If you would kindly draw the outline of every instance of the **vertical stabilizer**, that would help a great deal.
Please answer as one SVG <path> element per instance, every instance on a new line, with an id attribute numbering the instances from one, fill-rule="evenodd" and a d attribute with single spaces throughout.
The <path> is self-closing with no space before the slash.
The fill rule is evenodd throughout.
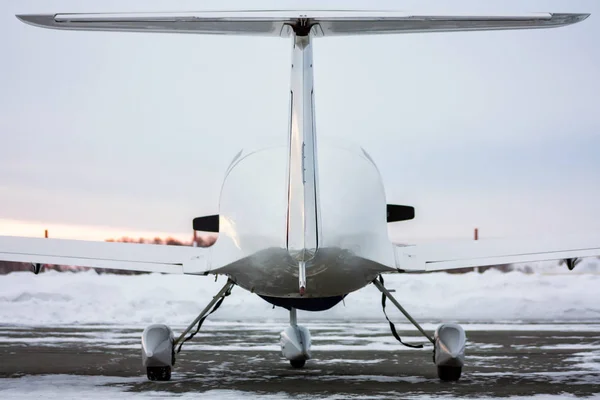
<path id="1" fill-rule="evenodd" d="M 296 32 L 292 35 L 293 43 L 291 77 L 291 91 L 290 96 L 291 110 L 289 134 L 288 190 L 287 236 L 287 248 L 291 255 L 299 261 L 307 261 L 314 257 L 319 245 L 320 224 L 318 186 L 317 147 L 315 126 L 313 82 L 313 65 L 311 35 L 307 31 L 305 35 Z"/>

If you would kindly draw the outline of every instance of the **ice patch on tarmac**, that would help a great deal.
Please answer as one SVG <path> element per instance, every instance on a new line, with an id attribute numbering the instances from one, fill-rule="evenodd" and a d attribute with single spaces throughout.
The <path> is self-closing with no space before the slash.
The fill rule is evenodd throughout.
<path id="1" fill-rule="evenodd" d="M 135 392 L 129 391 L 131 385 L 146 382 L 145 378 L 131 378 L 96 376 L 49 375 L 41 376 L 27 376 L 19 378 L 10 378 L 0 379 L 0 398 L 17 400 L 44 399 L 76 400 L 85 399 L 171 399 L 196 399 L 201 398 L 205 400 L 262 399 L 272 400 L 287 399 L 297 399 L 298 397 L 291 397 L 285 394 L 261 394 L 230 390 L 211 390 L 200 393 L 195 391 L 190 393 L 173 393 L 160 390 L 161 383 L 156 384 L 157 390 L 142 392 Z"/>
<path id="2" fill-rule="evenodd" d="M 572 357 L 566 359 L 565 362 L 572 363 L 570 368 L 578 370 L 586 370 L 591 372 L 600 373 L 600 350 L 596 350 L 589 352 L 582 352 L 573 354 Z"/>
<path id="3" fill-rule="evenodd" d="M 566 371 L 554 371 L 532 372 L 525 372 L 521 371 L 517 372 L 474 372 L 469 374 L 470 377 L 477 378 L 481 378 L 488 382 L 492 379 L 512 377 L 520 379 L 526 378 L 530 381 L 535 382 L 556 384 L 568 386 L 569 385 L 593 385 L 597 384 L 598 380 L 597 374 L 593 371 L 585 370 L 581 371 L 575 370 L 568 370 Z"/>
<path id="4" fill-rule="evenodd" d="M 557 344 L 537 346 L 512 345 L 512 347 L 518 350 L 593 350 L 600 349 L 600 343 L 596 344 L 586 344 L 570 343 L 564 344 L 560 343 L 562 344 Z"/>
<path id="5" fill-rule="evenodd" d="M 317 360 L 317 361 L 319 365 L 338 364 L 358 364 L 362 365 L 369 364 L 376 364 L 387 361 L 386 359 L 375 359 L 371 360 L 359 359 L 329 359 L 325 360 Z"/>
<path id="6" fill-rule="evenodd" d="M 114 275 L 98 275 L 93 271 L 73 273 L 61 273 L 50 271 L 36 276 L 28 272 L 16 272 L 0 277 L 0 321 L 7 325 L 115 324 L 140 326 L 152 323 L 185 324 L 194 318 L 198 312 L 226 281 L 222 277 L 216 282 L 210 277 L 150 274 L 134 276 Z M 440 321 L 551 321 L 600 321 L 600 275 L 595 273 L 545 273 L 527 274 L 519 272 L 504 273 L 488 271 L 482 274 L 473 273 L 457 275 L 443 273 L 416 275 L 390 275 L 386 277 L 386 286 L 396 290 L 396 295 L 405 307 L 419 320 Z M 369 286 L 351 294 L 341 303 L 329 311 L 317 313 L 299 312 L 299 320 L 364 321 L 381 320 L 380 293 L 373 287 Z M 248 321 L 288 321 L 287 310 L 273 307 L 257 296 L 236 287 L 218 312 L 210 317 L 211 320 Z M 402 322 L 402 317 L 393 307 L 388 307 L 391 316 Z"/>
<path id="7" fill-rule="evenodd" d="M 551 400 L 574 399 L 583 399 L 596 400 L 600 399 L 600 394 L 595 394 L 591 396 L 579 396 L 568 394 L 557 394 L 555 395 L 543 394 L 528 396 L 521 396 L 499 397 L 482 396 L 472 397 L 480 400 L 503 400 L 501 399 L 510 400 Z M 459 397 L 444 395 L 437 396 L 425 395 L 409 396 L 403 397 L 408 400 L 427 400 L 431 399 L 436 400 L 448 400 L 460 398 L 465 398 L 463 397 Z M 470 399 L 471 397 L 465 397 Z"/>
<path id="8" fill-rule="evenodd" d="M 132 378 L 97 376 L 48 375 L 0 379 L 0 398 L 19 400 L 50 399 L 70 400 L 91 399 L 180 399 L 227 400 L 240 399 L 293 400 L 315 399 L 314 394 L 306 395 L 290 395 L 282 393 L 269 394 L 229 390 L 210 390 L 203 392 L 173 393 L 161 390 L 161 386 L 173 383 L 156 383 L 156 389 L 143 392 L 131 391 L 132 386 L 145 382 L 144 378 Z M 413 400 L 432 399 L 439 400 L 456 399 L 461 397 L 446 395 L 435 396 L 429 395 L 411 395 L 407 393 L 390 392 L 376 395 L 356 395 L 346 394 L 323 396 L 318 397 L 325 400 L 360 399 L 375 399 L 402 398 Z M 549 399 L 553 400 L 582 398 L 589 399 L 600 399 L 600 395 L 594 395 L 586 397 L 579 397 L 569 394 L 498 397 L 476 397 L 480 399 L 508 399 L 512 400 L 533 399 Z M 422 378 L 408 377 L 404 378 L 392 378 L 394 381 L 416 383 L 422 382 Z M 362 380 L 383 377 L 355 376 L 356 379 Z"/>

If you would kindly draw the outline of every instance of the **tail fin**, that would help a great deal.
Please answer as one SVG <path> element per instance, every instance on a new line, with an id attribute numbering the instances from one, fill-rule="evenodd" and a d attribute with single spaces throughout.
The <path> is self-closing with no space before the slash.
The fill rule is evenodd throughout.
<path id="1" fill-rule="evenodd" d="M 376 34 L 440 32 L 544 28 L 557 27 L 573 24 L 585 20 L 590 14 L 557 14 L 545 13 L 514 15 L 415 15 L 397 12 L 349 11 L 248 11 L 238 12 L 227 12 L 142 13 L 85 14 L 55 14 L 17 15 L 22 22 L 46 28 L 77 30 L 152 32 L 270 36 L 289 36 L 301 26 L 306 27 L 306 33 L 312 31 L 314 36 L 334 36 Z"/>

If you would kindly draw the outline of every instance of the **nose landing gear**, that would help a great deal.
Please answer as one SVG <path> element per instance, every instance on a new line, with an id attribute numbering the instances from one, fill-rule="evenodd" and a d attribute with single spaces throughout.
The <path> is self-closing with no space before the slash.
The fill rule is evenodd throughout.
<path id="1" fill-rule="evenodd" d="M 297 325 L 297 314 L 295 308 L 290 308 L 290 326 L 283 331 L 280 336 L 280 342 L 282 355 L 291 362 L 290 363 L 293 368 L 303 368 L 307 360 L 311 358 L 311 338 L 309 330 L 307 328 Z"/>

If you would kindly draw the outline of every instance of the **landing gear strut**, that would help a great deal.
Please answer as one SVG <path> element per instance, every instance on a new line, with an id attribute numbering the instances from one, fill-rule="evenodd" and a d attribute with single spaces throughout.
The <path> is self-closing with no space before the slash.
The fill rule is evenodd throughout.
<path id="1" fill-rule="evenodd" d="M 231 290 L 234 285 L 233 281 L 228 281 L 225 285 L 197 317 L 175 341 L 173 332 L 168 326 L 161 324 L 152 325 L 146 328 L 142 335 L 142 357 L 143 365 L 146 369 L 148 379 L 154 381 L 167 381 L 171 379 L 171 372 L 172 368 L 175 363 L 175 355 L 180 352 L 182 346 L 186 341 L 191 339 L 200 329 L 206 317 L 218 309 L 225 297 L 229 295 Z M 195 332 L 186 338 L 186 335 L 197 325 Z M 175 349 L 178 344 L 177 352 Z"/>
<path id="2" fill-rule="evenodd" d="M 433 344 L 434 348 L 433 360 L 437 367 L 438 377 L 443 381 L 458 381 L 461 375 L 464 362 L 464 356 L 466 341 L 466 336 L 464 331 L 460 325 L 454 324 L 443 324 L 438 327 L 433 338 L 424 330 L 396 300 L 383 284 L 383 279 L 380 275 L 379 280 L 374 280 L 373 283 L 382 293 L 382 305 L 387 319 L 393 334 L 399 342 L 409 347 L 423 347 L 408 344 L 403 342 L 398 335 L 394 326 L 385 313 L 385 298 L 389 299 L 419 331 Z"/>

